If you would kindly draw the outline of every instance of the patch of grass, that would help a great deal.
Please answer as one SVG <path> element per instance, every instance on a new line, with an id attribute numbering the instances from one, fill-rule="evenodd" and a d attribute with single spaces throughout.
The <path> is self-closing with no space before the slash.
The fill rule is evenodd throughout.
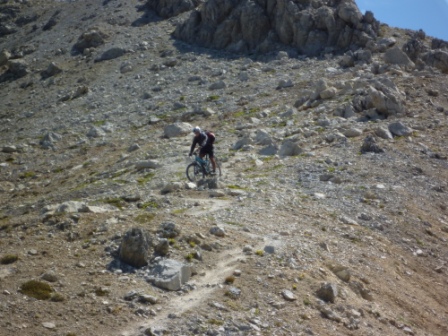
<path id="1" fill-rule="evenodd" d="M 140 184 L 145 184 L 152 179 L 155 175 L 155 173 L 151 172 L 146 174 L 142 177 L 138 178 L 137 181 Z"/>
<path id="2" fill-rule="evenodd" d="M 8 255 L 6 255 L 1 258 L 0 259 L 0 264 L 4 265 L 9 264 L 11 264 L 17 261 L 20 258 L 16 255 L 10 254 Z"/>
<path id="3" fill-rule="evenodd" d="M 259 112 L 260 111 L 260 107 L 253 107 L 249 109 L 248 112 L 250 114 L 255 114 Z"/>
<path id="4" fill-rule="evenodd" d="M 245 190 L 248 188 L 241 187 L 237 185 L 229 185 L 227 186 L 229 189 L 240 190 Z"/>
<path id="5" fill-rule="evenodd" d="M 150 200 L 150 201 L 145 202 L 140 205 L 140 208 L 144 209 L 151 208 L 155 209 L 159 208 L 159 204 L 155 201 L 154 200 Z"/>
<path id="6" fill-rule="evenodd" d="M 55 302 L 61 302 L 65 301 L 65 297 L 62 294 L 58 293 L 54 293 L 51 297 L 50 301 Z"/>
<path id="7" fill-rule="evenodd" d="M 125 205 L 126 203 L 122 198 L 118 197 L 114 198 L 107 198 L 102 200 L 102 202 L 109 204 L 116 207 L 121 210 Z"/>
<path id="8" fill-rule="evenodd" d="M 124 174 L 128 172 L 128 169 L 123 169 L 119 170 L 112 174 L 111 178 L 114 179 L 118 177 L 123 175 Z"/>
<path id="9" fill-rule="evenodd" d="M 258 250 L 254 253 L 259 256 L 264 256 L 264 251 L 262 250 Z"/>
<path id="10" fill-rule="evenodd" d="M 310 306 L 311 305 L 311 301 L 307 298 L 304 298 L 303 300 L 303 304 L 306 306 Z"/>
<path id="11" fill-rule="evenodd" d="M 189 241 L 189 243 L 190 247 L 195 248 L 196 247 L 196 243 L 193 241 Z"/>
<path id="12" fill-rule="evenodd" d="M 236 276 L 230 275 L 232 276 L 227 276 L 225 279 L 225 283 L 228 284 L 233 284 L 236 278 L 234 277 Z"/>
<path id="13" fill-rule="evenodd" d="M 207 97 L 207 101 L 210 102 L 214 101 L 219 100 L 220 96 L 216 95 L 212 95 Z"/>
<path id="14" fill-rule="evenodd" d="M 139 223 L 143 224 L 151 222 L 154 219 L 155 215 L 156 214 L 150 213 L 143 213 L 145 214 L 140 214 L 135 217 L 134 220 Z"/>
<path id="15" fill-rule="evenodd" d="M 337 169 L 333 166 L 331 166 L 327 168 L 327 171 L 330 173 L 334 173 L 336 170 Z"/>
<path id="16" fill-rule="evenodd" d="M 32 280 L 23 284 L 20 288 L 20 292 L 25 295 L 31 297 L 32 297 L 38 300 L 46 300 L 50 299 L 52 295 L 51 294 L 53 291 L 52 287 L 46 283 L 34 280 Z"/>
<path id="17" fill-rule="evenodd" d="M 92 123 L 93 125 L 98 127 L 101 126 L 105 125 L 106 121 L 104 120 L 97 120 L 99 121 L 95 121 Z"/>
<path id="18" fill-rule="evenodd" d="M 244 117 L 245 113 L 244 111 L 236 111 L 232 113 L 232 117 L 237 118 L 237 119 L 240 118 Z"/>
<path id="19" fill-rule="evenodd" d="M 32 178 L 36 176 L 36 173 L 32 171 L 28 171 L 21 173 L 19 176 L 20 179 L 23 179 Z"/>
<path id="20" fill-rule="evenodd" d="M 207 322 L 210 324 L 220 326 L 224 324 L 224 322 L 216 319 L 209 319 Z"/>
<path id="21" fill-rule="evenodd" d="M 176 209 L 172 210 L 171 214 L 172 213 L 174 215 L 181 214 L 187 211 L 189 209 L 185 208 L 179 208 L 181 209 Z"/>
<path id="22" fill-rule="evenodd" d="M 193 253 L 190 253 L 186 255 L 185 258 L 188 262 L 191 262 L 194 258 L 194 257 Z"/>

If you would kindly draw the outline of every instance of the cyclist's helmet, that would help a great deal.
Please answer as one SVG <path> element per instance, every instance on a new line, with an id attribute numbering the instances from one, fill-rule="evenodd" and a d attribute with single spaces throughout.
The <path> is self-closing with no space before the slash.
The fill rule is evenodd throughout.
<path id="1" fill-rule="evenodd" d="M 200 133 L 201 131 L 200 127 L 197 126 L 193 128 L 193 133 Z"/>

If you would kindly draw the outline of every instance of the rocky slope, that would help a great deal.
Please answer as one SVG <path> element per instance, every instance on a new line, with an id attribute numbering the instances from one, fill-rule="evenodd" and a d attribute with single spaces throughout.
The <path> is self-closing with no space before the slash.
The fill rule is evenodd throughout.
<path id="1" fill-rule="evenodd" d="M 379 25 L 371 14 L 361 15 L 352 1 L 292 1 L 297 11 L 282 11 L 283 1 L 232 2 L 130 1 L 0 1 L 0 335 L 361 335 L 447 335 L 447 263 L 448 259 L 447 168 L 447 43 L 419 33 Z M 185 178 L 192 129 L 196 124 L 217 134 L 216 152 L 222 163 L 224 175 L 192 184 Z M 246 32 L 232 25 L 248 11 L 260 14 L 261 30 Z M 298 18 L 307 23 L 306 40 L 289 40 L 285 34 Z M 162 281 L 158 268 L 181 265 L 172 281 Z M 234 9 L 216 22 L 212 14 L 224 3 Z M 204 15 L 211 25 L 194 25 L 192 18 Z M 331 21 L 346 39 L 330 37 Z M 201 40 L 207 33 L 213 30 L 215 38 Z"/>

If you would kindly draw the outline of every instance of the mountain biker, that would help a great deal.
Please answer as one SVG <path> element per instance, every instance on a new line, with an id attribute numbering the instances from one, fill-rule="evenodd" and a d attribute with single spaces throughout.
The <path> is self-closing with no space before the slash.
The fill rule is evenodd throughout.
<path id="1" fill-rule="evenodd" d="M 214 156 L 214 149 L 213 145 L 215 138 L 214 134 L 210 132 L 199 129 L 201 128 L 197 126 L 192 129 L 194 135 L 193 140 L 190 151 L 189 156 L 191 156 L 197 144 L 200 148 L 199 155 L 201 159 L 208 153 L 210 160 L 212 164 L 212 170 L 211 174 L 215 174 L 216 168 L 216 162 Z"/>

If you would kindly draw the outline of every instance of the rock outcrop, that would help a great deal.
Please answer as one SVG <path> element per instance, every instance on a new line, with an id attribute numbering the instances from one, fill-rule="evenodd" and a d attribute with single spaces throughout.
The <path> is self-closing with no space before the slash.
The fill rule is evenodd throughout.
<path id="1" fill-rule="evenodd" d="M 354 50 L 365 45 L 376 37 L 379 29 L 379 24 L 369 11 L 363 16 L 353 0 L 332 0 L 322 1 L 300 0 L 292 1 L 280 0 L 256 1 L 234 0 L 209 0 L 197 9 L 193 11 L 187 20 L 178 26 L 174 33 L 174 37 L 189 43 L 197 44 L 201 46 L 240 53 L 253 52 L 269 52 L 280 46 L 288 46 L 297 49 L 301 54 L 312 55 L 317 55 L 323 52 Z"/>

